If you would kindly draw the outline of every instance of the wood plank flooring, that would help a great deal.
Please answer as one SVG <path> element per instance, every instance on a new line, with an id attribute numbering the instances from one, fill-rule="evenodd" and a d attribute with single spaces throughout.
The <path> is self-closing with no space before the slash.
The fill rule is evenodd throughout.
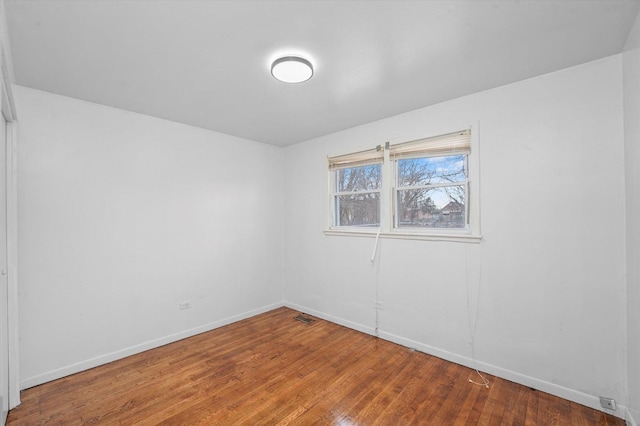
<path id="1" fill-rule="evenodd" d="M 298 313 L 285 307 L 168 345 L 23 391 L 21 405 L 9 413 L 8 425 L 133 425 L 209 425 L 422 425 L 625 425 L 623 420 L 511 382 L 488 375 L 490 389 L 469 383 L 469 379 L 478 380 L 476 373 L 470 369 L 321 320 L 308 324 L 293 320 Z"/>

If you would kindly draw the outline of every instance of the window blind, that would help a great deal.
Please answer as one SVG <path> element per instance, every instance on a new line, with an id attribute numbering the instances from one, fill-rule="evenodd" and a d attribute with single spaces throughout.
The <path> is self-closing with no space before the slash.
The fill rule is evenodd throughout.
<path id="1" fill-rule="evenodd" d="M 328 158 L 329 170 L 335 170 L 350 167 L 356 167 L 373 164 L 382 163 L 383 161 L 383 150 L 381 146 L 378 146 L 377 148 Z"/>
<path id="2" fill-rule="evenodd" d="M 393 159 L 452 155 L 461 154 L 470 154 L 471 146 L 471 130 L 465 130 L 448 134 L 392 145 L 390 147 L 390 157 Z"/>

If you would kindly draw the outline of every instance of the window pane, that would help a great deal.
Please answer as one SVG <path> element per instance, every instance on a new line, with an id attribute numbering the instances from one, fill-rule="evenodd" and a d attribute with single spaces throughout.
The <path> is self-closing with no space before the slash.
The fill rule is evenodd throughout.
<path id="1" fill-rule="evenodd" d="M 404 159 L 398 160 L 398 186 L 400 187 L 446 183 L 451 183 L 464 182 L 466 178 L 465 155 L 456 155 L 452 156 Z"/>
<path id="2" fill-rule="evenodd" d="M 379 214 L 380 210 L 380 193 L 363 193 L 357 194 L 336 196 L 336 226 L 365 226 L 378 227 L 380 224 Z"/>
<path id="3" fill-rule="evenodd" d="M 380 188 L 381 182 L 381 164 L 376 164 L 370 165 L 336 170 L 337 192 L 366 191 L 376 190 Z"/>
<path id="4" fill-rule="evenodd" d="M 422 189 L 401 190 L 397 191 L 398 213 L 398 227 L 461 228 L 465 228 L 466 222 L 465 202 L 466 198 L 465 185 L 456 185 L 452 186 Z"/>

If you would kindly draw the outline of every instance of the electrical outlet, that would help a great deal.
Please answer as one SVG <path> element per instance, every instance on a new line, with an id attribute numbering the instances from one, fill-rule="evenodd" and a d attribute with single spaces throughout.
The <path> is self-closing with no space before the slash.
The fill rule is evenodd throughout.
<path id="1" fill-rule="evenodd" d="M 600 403 L 603 408 L 610 410 L 616 410 L 616 403 L 614 399 L 600 396 L 602 397 L 598 398 L 600 399 Z"/>
<path id="2" fill-rule="evenodd" d="M 379 310 L 383 310 L 383 302 L 379 301 L 374 301 L 374 309 Z"/>
<path id="3" fill-rule="evenodd" d="M 183 310 L 191 308 L 191 306 L 190 301 L 187 301 L 179 303 L 179 310 Z"/>

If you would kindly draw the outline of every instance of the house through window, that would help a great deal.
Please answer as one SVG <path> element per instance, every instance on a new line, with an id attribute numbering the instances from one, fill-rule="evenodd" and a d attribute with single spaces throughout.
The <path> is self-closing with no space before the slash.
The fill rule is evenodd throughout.
<path id="1" fill-rule="evenodd" d="M 467 171 L 465 154 L 440 157 L 424 157 L 398 160 L 396 178 L 396 227 L 464 228 L 467 222 L 466 217 Z"/>
<path id="2" fill-rule="evenodd" d="M 433 233 L 471 233 L 470 184 L 471 130 L 465 130 L 447 134 L 393 145 L 379 146 L 375 149 L 329 158 L 330 184 L 330 230 L 367 232 L 367 228 L 392 233 L 428 234 Z"/>

